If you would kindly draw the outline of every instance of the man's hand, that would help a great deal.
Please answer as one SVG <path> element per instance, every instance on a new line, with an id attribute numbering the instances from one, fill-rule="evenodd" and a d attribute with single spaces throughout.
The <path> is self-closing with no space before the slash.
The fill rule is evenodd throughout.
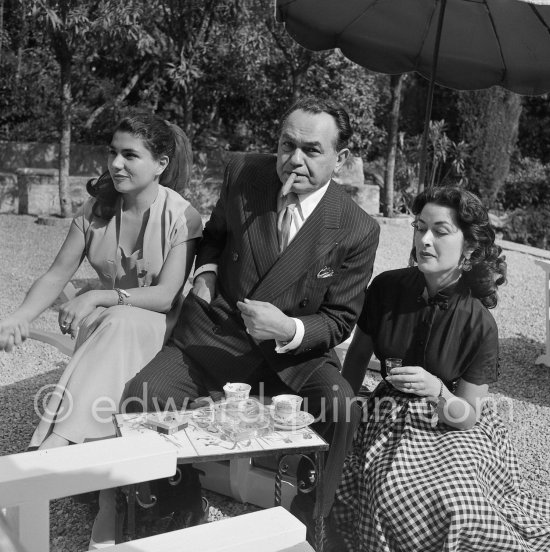
<path id="1" fill-rule="evenodd" d="M 216 290 L 215 292 L 217 276 L 215 272 L 208 271 L 200 274 L 194 279 L 192 291 L 194 294 L 205 301 L 210 304 L 216 295 Z"/>
<path id="2" fill-rule="evenodd" d="M 245 299 L 244 302 L 238 301 L 237 306 L 240 311 L 248 332 L 253 338 L 259 341 L 269 340 L 273 339 L 278 341 L 287 342 L 292 340 L 296 332 L 296 324 L 292 318 L 287 316 L 279 309 L 270 303 L 260 301 Z"/>

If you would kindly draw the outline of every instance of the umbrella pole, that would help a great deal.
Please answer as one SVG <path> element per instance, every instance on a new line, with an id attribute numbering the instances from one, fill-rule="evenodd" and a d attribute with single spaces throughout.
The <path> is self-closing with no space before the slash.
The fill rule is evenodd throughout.
<path id="1" fill-rule="evenodd" d="M 426 106 L 423 132 L 421 144 L 419 177 L 418 188 L 418 192 L 422 191 L 426 185 L 427 161 L 427 153 L 429 130 L 432 109 L 435 84 L 435 78 L 437 69 L 439 54 L 440 42 L 447 0 L 441 0 L 441 3 L 436 34 L 435 45 L 432 60 L 431 73 Z"/>

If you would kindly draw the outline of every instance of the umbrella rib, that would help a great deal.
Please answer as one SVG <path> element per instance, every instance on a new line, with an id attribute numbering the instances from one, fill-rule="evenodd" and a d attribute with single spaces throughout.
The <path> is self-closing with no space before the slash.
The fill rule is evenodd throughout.
<path id="1" fill-rule="evenodd" d="M 541 15 L 538 7 L 531 4 L 529 4 L 529 6 L 539 21 L 549 34 L 550 34 L 550 28 Z"/>
<path id="2" fill-rule="evenodd" d="M 532 5 L 534 4 L 529 4 L 529 6 L 539 21 L 546 29 L 549 34 L 550 32 L 550 28 L 541 15 L 537 6 Z"/>
<path id="3" fill-rule="evenodd" d="M 363 17 L 365 13 L 375 7 L 381 0 L 377 0 L 370 5 L 366 7 L 359 13 L 357 15 L 353 20 L 349 21 L 347 25 L 341 29 L 341 31 L 335 34 L 337 45 L 339 42 L 339 40 L 343 33 L 357 21 Z"/>
<path id="4" fill-rule="evenodd" d="M 489 19 L 491 23 L 496 41 L 498 45 L 499 53 L 502 63 L 503 67 L 503 72 L 500 81 L 501 83 L 505 81 L 505 77 L 507 73 L 507 68 L 505 59 L 503 54 L 501 45 L 494 20 L 491 11 L 488 6 L 487 2 L 484 2 L 486 11 L 487 11 Z"/>
<path id="5" fill-rule="evenodd" d="M 435 15 L 437 5 L 439 0 L 434 0 L 433 4 L 433 8 L 430 17 L 429 22 L 427 22 L 422 39 L 421 44 L 416 56 L 414 63 L 415 71 L 418 71 L 418 65 L 420 57 L 425 45 L 427 36 L 432 25 L 433 20 Z"/>

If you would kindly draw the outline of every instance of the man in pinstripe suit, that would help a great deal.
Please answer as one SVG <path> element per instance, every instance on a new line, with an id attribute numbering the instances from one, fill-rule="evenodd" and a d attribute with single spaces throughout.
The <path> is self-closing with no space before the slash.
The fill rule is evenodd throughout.
<path id="1" fill-rule="evenodd" d="M 293 105 L 283 118 L 277 155 L 245 154 L 233 158 L 227 166 L 220 198 L 211 215 L 198 250 L 193 290 L 186 299 L 177 325 L 168 344 L 130 383 L 126 397 L 146 397 L 147 409 L 165 408 L 171 398 L 178 408 L 189 399 L 205 395 L 219 398 L 225 382 L 249 382 L 257 393 L 263 387 L 265 394 L 293 393 L 302 395 L 310 413 L 322 417 L 313 427 L 331 444 L 326 463 L 324 514 L 329 512 L 347 448 L 360 413 L 355 404 L 350 408 L 349 403 L 354 394 L 339 372 L 339 363 L 332 349 L 350 335 L 363 303 L 365 290 L 371 276 L 379 232 L 378 224 L 351 200 L 345 190 L 332 181 L 333 172 L 343 165 L 349 153 L 346 145 L 352 133 L 347 113 L 339 106 L 328 101 L 305 98 Z M 279 235 L 286 197 L 294 194 L 297 201 L 286 236 Z"/>

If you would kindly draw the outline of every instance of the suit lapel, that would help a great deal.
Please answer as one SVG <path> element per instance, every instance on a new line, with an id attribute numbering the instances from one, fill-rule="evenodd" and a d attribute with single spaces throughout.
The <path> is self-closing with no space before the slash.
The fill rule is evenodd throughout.
<path id="1" fill-rule="evenodd" d="M 331 182 L 323 198 L 306 221 L 294 239 L 256 288 L 251 298 L 264 301 L 271 301 L 287 288 L 291 286 L 307 271 L 317 258 L 327 254 L 334 246 L 339 233 L 342 197 L 342 192 L 336 183 Z"/>
<path id="2" fill-rule="evenodd" d="M 276 227 L 277 221 L 277 195 L 280 189 L 281 185 L 275 170 L 267 179 L 258 180 L 248 184 L 243 207 L 246 219 L 246 231 L 257 271 L 260 279 L 269 271 L 278 258 L 278 240 Z"/>

